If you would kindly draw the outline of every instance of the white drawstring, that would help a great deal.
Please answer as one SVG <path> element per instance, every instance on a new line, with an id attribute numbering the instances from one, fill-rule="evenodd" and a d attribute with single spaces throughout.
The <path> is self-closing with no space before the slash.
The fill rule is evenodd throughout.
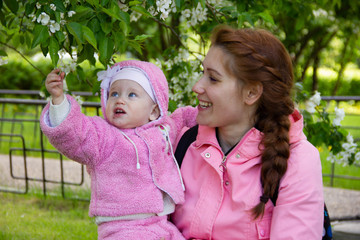
<path id="1" fill-rule="evenodd" d="M 140 164 L 139 160 L 138 153 L 135 143 L 123 132 L 120 130 L 119 130 L 133 145 L 135 149 L 137 162 L 136 167 L 138 169 L 140 169 Z"/>
<path id="2" fill-rule="evenodd" d="M 185 192 L 185 187 L 182 177 L 181 171 L 175 156 L 174 155 L 172 146 L 169 134 L 165 126 L 164 125 L 160 125 L 163 127 L 159 129 L 162 129 L 163 128 L 165 132 L 166 136 L 166 141 L 167 139 L 169 146 L 170 144 L 170 149 L 172 157 L 177 167 L 178 174 L 179 174 L 182 187 Z"/>

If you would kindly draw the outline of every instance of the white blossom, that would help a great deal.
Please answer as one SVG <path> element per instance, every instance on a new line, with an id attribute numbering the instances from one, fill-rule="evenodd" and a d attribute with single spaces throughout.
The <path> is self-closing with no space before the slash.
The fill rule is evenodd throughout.
<path id="1" fill-rule="evenodd" d="M 66 15 L 62 12 L 60 12 L 60 17 L 62 20 L 65 16 Z"/>
<path id="2" fill-rule="evenodd" d="M 83 100 L 81 97 L 82 96 L 77 95 L 73 95 L 74 99 L 80 104 L 78 105 L 82 105 L 84 101 Z"/>
<path id="3" fill-rule="evenodd" d="M 181 12 L 182 16 L 186 17 L 184 18 L 189 18 L 191 15 L 191 11 L 188 9 L 186 9 Z"/>
<path id="4" fill-rule="evenodd" d="M 316 106 L 318 106 L 320 104 L 321 100 L 321 96 L 319 92 L 317 91 L 316 90 L 314 94 L 307 102 L 306 100 L 305 105 L 306 111 L 308 111 L 309 113 L 313 113 L 317 110 L 315 110 Z"/>
<path id="5" fill-rule="evenodd" d="M 171 12 L 172 8 L 171 9 L 172 1 L 173 0 L 157 0 L 156 2 L 157 10 L 160 14 L 161 12 L 160 17 L 163 21 L 164 20 L 168 17 L 170 12 Z"/>
<path id="6" fill-rule="evenodd" d="M 148 12 L 153 16 L 155 16 L 157 13 L 154 7 L 155 6 L 151 6 L 148 8 Z"/>
<path id="7" fill-rule="evenodd" d="M 321 99 L 321 97 L 320 92 L 316 91 L 315 91 L 314 95 L 308 100 L 312 101 L 315 105 L 316 103 L 316 106 L 320 105 Z"/>
<path id="8" fill-rule="evenodd" d="M 8 62 L 8 60 L 3 58 L 3 56 L 0 56 L 0 66 L 3 65 L 7 64 Z"/>
<path id="9" fill-rule="evenodd" d="M 182 22 L 186 22 L 189 28 L 189 25 L 194 26 L 202 22 L 207 20 L 207 8 L 202 8 L 201 4 L 199 2 L 196 8 L 192 8 L 191 10 L 187 9 L 183 10 L 181 13 L 180 21 Z"/>
<path id="10" fill-rule="evenodd" d="M 45 96 L 46 96 L 44 91 L 40 91 L 39 94 L 40 97 L 45 98 Z"/>
<path id="11" fill-rule="evenodd" d="M 142 15 L 143 14 L 133 11 L 130 15 L 130 21 L 133 22 L 137 22 L 138 20 Z"/>
<path id="12" fill-rule="evenodd" d="M 60 24 L 54 21 L 55 20 L 50 20 L 49 28 L 50 32 L 55 33 L 55 32 L 60 30 Z"/>
<path id="13" fill-rule="evenodd" d="M 128 5 L 123 3 L 119 1 L 118 4 L 119 7 L 121 11 L 126 12 L 128 12 L 129 8 Z"/>
<path id="14" fill-rule="evenodd" d="M 340 122 L 344 119 L 345 115 L 344 109 L 335 107 L 334 113 L 335 111 L 335 117 L 333 121 L 333 126 L 341 126 Z"/>
<path id="15" fill-rule="evenodd" d="M 48 24 L 50 20 L 50 16 L 48 15 L 44 12 L 43 12 L 38 16 L 37 21 L 37 22 L 42 24 L 43 25 L 48 25 Z"/>
<path id="16" fill-rule="evenodd" d="M 36 4 L 36 8 L 39 9 L 41 8 L 41 5 L 38 1 Z"/>
<path id="17" fill-rule="evenodd" d="M 56 11 L 56 7 L 55 4 L 50 4 L 50 9 L 54 11 Z"/>
<path id="18" fill-rule="evenodd" d="M 75 14 L 77 13 L 74 11 L 69 11 L 68 13 L 68 17 L 71 17 Z"/>
<path id="19" fill-rule="evenodd" d="M 358 163 L 360 163 L 360 152 L 357 152 L 355 155 L 355 161 Z"/>
<path id="20" fill-rule="evenodd" d="M 37 20 L 37 16 L 36 18 L 35 14 L 29 14 L 28 16 L 29 20 L 30 18 L 32 22 L 36 21 Z"/>
<path id="21" fill-rule="evenodd" d="M 328 13 L 323 9 L 316 9 L 318 10 L 313 10 L 313 15 L 316 17 L 327 17 Z"/>
<path id="22" fill-rule="evenodd" d="M 336 162 L 337 159 L 335 155 L 331 152 L 330 152 L 327 158 L 327 162 L 328 161 L 332 163 Z"/>
<path id="23" fill-rule="evenodd" d="M 316 109 L 315 108 L 317 105 L 310 101 L 306 101 L 305 106 L 306 111 L 307 111 L 312 114 L 316 112 Z"/>

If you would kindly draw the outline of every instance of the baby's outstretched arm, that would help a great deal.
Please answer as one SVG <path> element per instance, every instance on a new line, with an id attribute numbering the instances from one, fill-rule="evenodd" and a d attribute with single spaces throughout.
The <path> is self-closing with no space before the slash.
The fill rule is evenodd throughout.
<path id="1" fill-rule="evenodd" d="M 59 75 L 60 69 L 54 69 L 54 70 L 50 72 L 47 76 L 45 83 L 46 88 L 47 90 L 50 94 L 52 98 L 52 103 L 55 105 L 59 105 L 64 100 L 63 85 L 63 80 L 65 76 L 65 73 L 63 72 L 62 71 Z"/>

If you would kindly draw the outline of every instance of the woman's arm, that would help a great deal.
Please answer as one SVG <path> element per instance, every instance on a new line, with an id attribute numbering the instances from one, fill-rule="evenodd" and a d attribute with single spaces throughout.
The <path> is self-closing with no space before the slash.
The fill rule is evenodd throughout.
<path id="1" fill-rule="evenodd" d="M 319 154 L 316 148 L 312 146 L 309 142 L 303 141 L 297 146 L 291 149 L 290 158 L 288 162 L 288 168 L 280 183 L 279 194 L 273 213 L 270 235 L 270 239 L 321 239 L 322 235 L 324 212 L 323 214 L 324 207 L 323 190 L 321 164 Z"/>

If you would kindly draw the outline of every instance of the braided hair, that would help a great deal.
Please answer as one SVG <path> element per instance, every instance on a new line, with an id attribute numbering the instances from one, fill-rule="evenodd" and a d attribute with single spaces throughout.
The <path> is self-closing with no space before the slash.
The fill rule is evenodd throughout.
<path id="1" fill-rule="evenodd" d="M 293 113 L 294 109 L 294 104 L 292 100 L 293 75 L 292 62 L 288 53 L 281 41 L 266 30 L 256 29 L 234 29 L 225 26 L 221 26 L 215 30 L 212 36 L 212 46 L 220 47 L 230 58 L 228 67 L 231 73 L 237 77 L 238 81 L 248 84 L 260 83 L 263 87 L 263 92 L 257 104 L 257 109 L 255 115 L 255 127 L 263 133 L 261 144 L 262 153 L 261 182 L 263 186 L 263 193 L 260 197 L 259 202 L 251 211 L 255 220 L 256 219 L 263 216 L 266 202 L 273 196 L 275 192 L 280 180 L 287 170 L 287 163 L 290 153 L 289 134 L 290 124 L 289 115 Z"/>

